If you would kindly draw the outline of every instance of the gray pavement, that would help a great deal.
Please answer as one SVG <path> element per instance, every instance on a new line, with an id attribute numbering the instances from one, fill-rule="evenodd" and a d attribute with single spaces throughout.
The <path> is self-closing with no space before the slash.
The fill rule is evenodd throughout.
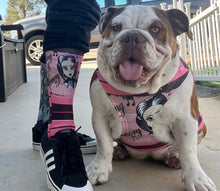
<path id="1" fill-rule="evenodd" d="M 38 152 L 32 150 L 31 137 L 31 127 L 35 124 L 37 117 L 40 89 L 39 67 L 30 67 L 27 69 L 28 79 L 28 83 L 23 85 L 16 90 L 13 94 L 9 96 L 6 102 L 0 104 L 0 191 L 47 191 L 45 170 L 42 163 Z M 108 183 L 103 185 L 94 187 L 94 191 L 183 191 L 184 187 L 180 178 L 180 170 L 170 169 L 166 167 L 161 163 L 150 160 L 141 161 L 130 158 L 123 161 L 113 161 L 113 172 L 110 176 Z M 203 168 L 206 172 L 213 180 L 220 191 L 220 100 L 220 96 L 217 97 L 205 98 L 199 98 L 200 109 L 203 114 L 206 124 L 208 128 L 208 132 L 206 137 L 199 146 L 198 152 L 199 159 Z M 91 106 L 89 100 L 89 81 L 94 69 L 90 69 L 82 68 L 79 81 L 74 100 L 74 111 L 76 126 L 82 126 L 81 132 L 94 136 L 91 124 Z M 91 162 L 95 155 L 84 155 L 85 164 L 87 165 Z"/>

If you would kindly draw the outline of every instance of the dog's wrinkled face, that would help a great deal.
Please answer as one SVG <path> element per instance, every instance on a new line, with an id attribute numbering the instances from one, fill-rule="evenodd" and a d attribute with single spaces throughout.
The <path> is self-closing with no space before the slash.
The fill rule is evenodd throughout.
<path id="1" fill-rule="evenodd" d="M 112 85 L 118 89 L 132 93 L 141 93 L 145 92 L 154 93 L 163 85 L 168 82 L 174 75 L 178 66 L 177 55 L 178 48 L 176 41 L 176 36 L 186 31 L 190 36 L 188 19 L 185 14 L 180 11 L 175 9 L 167 11 L 164 11 L 158 8 L 137 5 L 139 6 L 129 6 L 121 8 L 112 7 L 108 9 L 107 13 L 102 17 L 100 25 L 100 31 L 103 39 L 100 42 L 98 53 L 98 66 L 100 71 L 106 80 Z"/>

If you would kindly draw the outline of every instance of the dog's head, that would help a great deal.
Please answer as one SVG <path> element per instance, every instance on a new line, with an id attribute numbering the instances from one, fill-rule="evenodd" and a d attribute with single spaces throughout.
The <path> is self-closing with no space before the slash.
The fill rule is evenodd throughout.
<path id="1" fill-rule="evenodd" d="M 169 81 L 175 74 L 177 70 L 179 62 L 178 51 L 178 46 L 176 42 L 176 37 L 185 32 L 186 32 L 191 39 L 192 35 L 189 29 L 189 22 L 187 16 L 179 10 L 175 9 L 165 11 L 155 7 L 141 6 L 140 5 L 134 6 L 133 5 L 121 8 L 115 7 L 110 7 L 106 13 L 101 19 L 100 24 L 100 31 L 102 38 L 100 42 L 97 59 L 99 70 L 106 80 L 109 83 L 120 90 L 132 93 L 142 93 L 144 92 L 153 93 L 157 92 L 160 87 L 169 82 Z"/>

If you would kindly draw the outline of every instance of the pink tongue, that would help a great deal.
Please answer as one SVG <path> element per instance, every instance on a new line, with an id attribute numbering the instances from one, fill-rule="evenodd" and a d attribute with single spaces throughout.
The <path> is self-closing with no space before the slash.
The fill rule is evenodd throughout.
<path id="1" fill-rule="evenodd" d="M 119 66 L 119 71 L 123 79 L 128 80 L 134 81 L 140 78 L 141 74 L 142 74 L 143 66 L 135 62 L 131 63 L 130 61 L 125 61 L 124 63 Z"/>

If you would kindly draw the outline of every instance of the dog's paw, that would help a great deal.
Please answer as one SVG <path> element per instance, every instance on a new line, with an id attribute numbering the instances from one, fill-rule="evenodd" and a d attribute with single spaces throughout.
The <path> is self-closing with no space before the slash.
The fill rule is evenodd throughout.
<path id="1" fill-rule="evenodd" d="M 118 145 L 114 147 L 113 158 L 113 160 L 122 160 L 129 156 L 129 153 L 125 147 L 121 145 Z"/>
<path id="2" fill-rule="evenodd" d="M 168 152 L 165 157 L 164 160 L 165 164 L 170 168 L 173 168 L 180 169 L 181 167 L 179 156 L 179 154 L 175 152 L 169 153 L 171 152 Z"/>
<path id="3" fill-rule="evenodd" d="M 87 174 L 90 181 L 92 185 L 97 185 L 106 183 L 108 180 L 109 175 L 112 171 L 112 164 L 110 163 L 111 164 L 107 164 L 104 162 L 95 162 L 95 161 L 91 163 L 87 168 Z"/>
<path id="4" fill-rule="evenodd" d="M 195 169 L 191 169 L 189 172 L 185 173 L 182 174 L 182 179 L 185 185 L 186 190 L 189 191 L 217 191 L 215 184 L 213 182 L 206 174 L 202 169 L 199 170 Z"/>

